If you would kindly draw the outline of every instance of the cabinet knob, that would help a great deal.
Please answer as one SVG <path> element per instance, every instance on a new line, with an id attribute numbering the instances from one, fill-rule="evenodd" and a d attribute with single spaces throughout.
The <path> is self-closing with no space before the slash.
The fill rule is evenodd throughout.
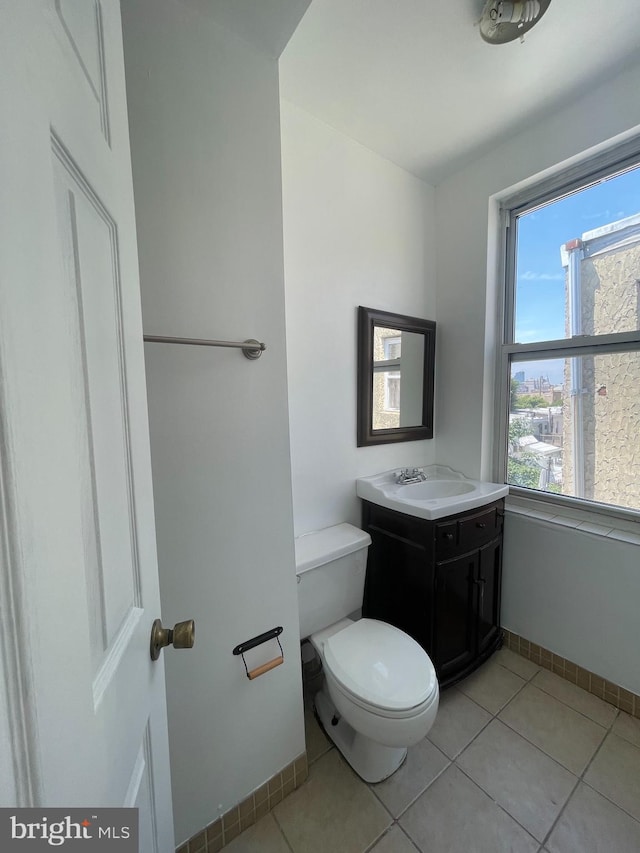
<path id="1" fill-rule="evenodd" d="M 454 536 L 454 534 L 450 532 L 448 532 L 444 534 L 444 538 L 449 541 L 453 540 Z"/>
<path id="2" fill-rule="evenodd" d="M 486 523 L 482 522 L 477 522 L 476 525 L 477 528 L 482 529 L 486 528 Z"/>

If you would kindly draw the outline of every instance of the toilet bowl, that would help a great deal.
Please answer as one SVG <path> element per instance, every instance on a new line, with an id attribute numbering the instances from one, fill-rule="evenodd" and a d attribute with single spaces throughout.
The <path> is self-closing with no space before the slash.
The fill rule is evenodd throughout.
<path id="1" fill-rule="evenodd" d="M 434 668 L 427 654 L 412 638 L 393 626 L 376 620 L 363 619 L 358 621 L 343 620 L 311 636 L 310 640 L 322 660 L 325 678 L 323 688 L 314 698 L 315 709 L 326 732 L 359 775 L 367 782 L 382 781 L 398 769 L 405 759 L 408 747 L 423 739 L 433 724 L 438 709 L 439 691 Z"/>
<path id="2" fill-rule="evenodd" d="M 343 524 L 296 539 L 296 563 L 300 609 L 301 637 L 308 638 L 322 662 L 324 677 L 322 687 L 313 699 L 316 713 L 327 734 L 357 773 L 367 782 L 379 782 L 391 775 L 404 762 L 408 747 L 420 741 L 432 727 L 438 709 L 439 691 L 435 670 L 429 657 L 419 644 L 401 630 L 379 620 L 344 618 L 361 606 L 369 535 L 351 525 Z"/>

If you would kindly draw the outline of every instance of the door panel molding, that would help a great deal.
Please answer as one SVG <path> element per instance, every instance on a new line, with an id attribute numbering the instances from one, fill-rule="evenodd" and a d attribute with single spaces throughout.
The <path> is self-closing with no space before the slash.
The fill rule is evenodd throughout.
<path id="1" fill-rule="evenodd" d="M 120 663 L 131 641 L 134 637 L 139 623 L 144 613 L 143 608 L 131 607 L 120 628 L 111 644 L 104 661 L 100 667 L 93 682 L 93 695 L 94 709 L 97 711 L 105 692 L 113 679 L 117 674 Z"/>
<path id="2" fill-rule="evenodd" d="M 139 844 L 140 850 L 149 851 L 149 853 L 159 853 L 158 842 L 157 817 L 154 805 L 156 801 L 154 793 L 152 743 L 149 720 L 146 725 L 142 742 L 134 766 L 130 782 L 123 805 L 127 807 L 138 807 L 141 819 Z M 143 819 L 146 815 L 150 816 L 148 822 Z"/>
<path id="3" fill-rule="evenodd" d="M 82 77 L 96 102 L 98 110 L 101 130 L 108 145 L 111 146 L 111 140 L 106 79 L 107 80 L 102 9 L 100 0 L 94 0 L 92 5 L 89 0 L 55 0 L 55 6 L 59 21 Z"/>
<path id="4" fill-rule="evenodd" d="M 40 776 L 37 743 L 37 728 L 34 716 L 36 710 L 29 698 L 33 693 L 33 674 L 28 655 L 29 644 L 27 626 L 28 610 L 24 605 L 24 593 L 20 552 L 20 538 L 15 517 L 11 471 L 9 463 L 11 451 L 7 437 L 7 426 L 5 417 L 7 401 L 3 394 L 0 398 L 0 616 L 0 672 L 6 689 L 0 693 L 0 699 L 4 699 L 5 713 L 0 715 L 0 756 L 8 773 L 12 790 L 6 792 L 7 797 L 13 795 L 16 807 L 35 807 L 41 803 Z M 0 361 L 0 390 L 6 386 L 2 379 L 3 366 Z"/>
<path id="5" fill-rule="evenodd" d="M 60 236 L 70 290 L 77 302 L 77 321 L 84 402 L 84 432 L 80 475 L 86 480 L 87 505 L 84 516 L 88 603 L 91 614 L 92 650 L 97 682 L 105 683 L 100 674 L 132 609 L 141 606 L 142 598 L 132 469 L 126 370 L 123 341 L 122 300 L 118 241 L 116 224 L 98 195 L 84 176 L 64 143 L 52 132 L 51 141 L 56 167 L 56 188 Z M 100 502 L 114 506 L 113 512 L 129 529 L 129 543 L 116 552 L 105 550 L 115 539 L 100 529 Z M 89 326 L 98 315 L 110 320 L 94 332 Z M 85 287 L 85 263 L 89 268 L 90 290 Z M 122 411 L 122 419 L 111 419 L 111 411 Z M 112 452 L 115 441 L 120 451 L 115 457 Z"/>

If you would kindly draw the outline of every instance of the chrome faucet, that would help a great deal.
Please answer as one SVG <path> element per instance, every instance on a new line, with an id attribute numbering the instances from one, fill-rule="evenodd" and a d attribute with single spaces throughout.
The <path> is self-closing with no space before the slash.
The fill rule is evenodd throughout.
<path id="1" fill-rule="evenodd" d="M 396 475 L 395 482 L 401 485 L 417 483 L 427 480 L 427 477 L 423 470 L 413 467 L 415 468 L 407 468 L 403 469 Z"/>

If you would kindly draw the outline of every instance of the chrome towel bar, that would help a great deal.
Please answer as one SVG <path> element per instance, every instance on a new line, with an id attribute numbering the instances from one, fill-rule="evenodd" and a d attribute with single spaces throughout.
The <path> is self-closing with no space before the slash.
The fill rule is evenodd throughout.
<path id="1" fill-rule="evenodd" d="M 189 338 L 151 335 L 144 335 L 144 342 L 166 343 L 200 346 L 236 348 L 242 349 L 244 355 L 249 359 L 254 360 L 260 357 L 262 353 L 266 348 L 266 344 L 253 339 L 248 339 L 242 342 Z"/>

